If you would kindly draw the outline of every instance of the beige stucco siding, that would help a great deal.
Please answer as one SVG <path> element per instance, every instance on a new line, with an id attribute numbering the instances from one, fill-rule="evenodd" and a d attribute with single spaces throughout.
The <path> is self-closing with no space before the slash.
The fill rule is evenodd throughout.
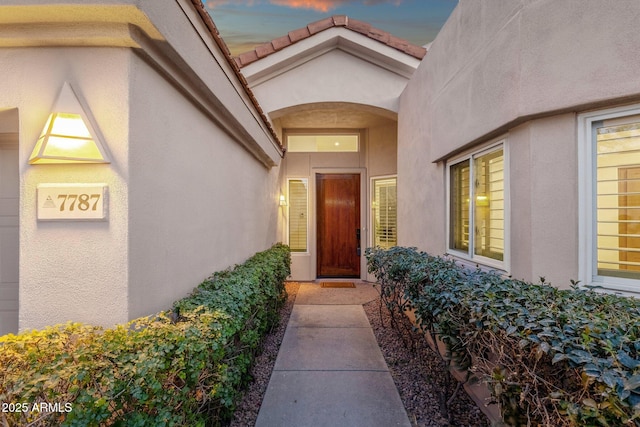
<path id="1" fill-rule="evenodd" d="M 537 280 L 541 277 L 557 286 L 568 287 L 572 278 L 578 280 L 578 199 L 576 135 L 574 114 L 563 114 L 529 122 L 509 131 L 506 136 L 509 160 L 510 218 L 511 239 L 510 244 L 511 267 L 509 271 L 514 277 L 529 280 Z"/>
<path id="2" fill-rule="evenodd" d="M 549 112 L 588 107 L 618 98 L 640 96 L 637 71 L 640 66 L 640 58 L 634 53 L 640 43 L 640 36 L 635 28 L 640 6 L 635 0 L 604 2 L 598 0 L 538 1 L 517 1 L 513 2 L 462 0 L 433 43 L 427 56 L 417 71 L 413 80 L 425 80 L 430 89 L 430 102 L 427 114 L 439 126 L 432 128 L 432 138 L 440 142 L 432 148 L 431 157 L 433 161 L 484 137 L 516 120 Z"/>
<path id="3" fill-rule="evenodd" d="M 344 102 L 374 106 L 397 112 L 397 99 L 406 84 L 407 79 L 339 49 L 334 49 L 264 82 L 251 86 L 265 111 L 272 112 L 288 107 L 321 102 Z"/>
<path id="4" fill-rule="evenodd" d="M 417 247 L 434 254 L 445 253 L 445 232 L 446 224 L 445 215 L 444 168 L 442 164 L 435 164 L 430 161 L 432 147 L 430 133 L 432 123 L 427 113 L 431 92 L 424 79 L 412 79 L 400 99 L 400 112 L 398 119 L 398 191 L 398 221 L 401 225 L 398 229 L 398 243 L 407 246 Z"/>
<path id="5" fill-rule="evenodd" d="M 173 301 L 185 296 L 208 274 L 239 262 L 277 242 L 280 150 L 268 127 L 190 0 L 114 1 L 107 5 L 73 2 L 57 8 L 45 1 L 29 0 L 30 6 L 0 6 L 0 23 L 10 36 L 0 38 L 0 62 L 4 76 L 0 84 L 0 109 L 18 109 L 19 166 L 20 170 L 19 329 L 28 329 L 72 321 L 108 326 L 169 308 Z M 91 165 L 74 164 L 28 165 L 29 157 L 64 82 L 69 83 L 91 115 L 109 153 L 110 164 Z M 36 186 L 43 183 L 105 183 L 108 188 L 106 221 L 88 222 L 77 221 L 49 222 L 36 219 Z M 31 31 L 16 31 L 17 23 Z"/>
<path id="6" fill-rule="evenodd" d="M 533 277 L 532 266 L 533 253 L 532 242 L 533 235 L 532 219 L 535 201 L 532 193 L 534 185 L 532 181 L 537 175 L 529 166 L 532 158 L 531 135 L 532 122 L 528 122 L 511 130 L 508 135 L 509 171 L 515 171 L 510 174 L 510 190 L 509 194 L 511 250 L 511 269 L 515 278 L 524 279 L 529 279 Z M 543 275 L 549 274 L 546 271 Z M 539 212 L 536 207 L 535 212 Z"/>
<path id="7" fill-rule="evenodd" d="M 191 102 L 180 95 L 179 91 L 141 59 L 136 58 L 133 64 L 131 96 L 131 130 L 129 199 L 130 236 L 129 240 L 130 272 L 130 317 L 140 316 L 168 307 L 175 300 L 184 296 L 210 273 L 244 261 L 248 257 L 276 242 L 277 186 L 278 168 L 267 168 L 235 141 Z"/>
<path id="8" fill-rule="evenodd" d="M 131 55 L 127 49 L 61 48 L 23 49 L 0 49 L 0 62 L 9 68 L 0 83 L 3 105 L 19 108 L 20 226 L 20 328 L 36 328 L 70 320 L 100 324 L 110 324 L 127 320 L 127 243 L 128 229 L 127 218 L 128 196 L 126 182 L 128 175 L 128 85 L 126 79 Z M 112 165 L 61 165 L 29 166 L 28 159 L 61 87 L 66 80 L 73 85 L 90 110 L 108 146 L 112 161 Z M 106 183 L 109 187 L 109 220 L 105 222 L 43 222 L 36 219 L 36 188 L 39 183 Z"/>
<path id="9" fill-rule="evenodd" d="M 571 279 L 578 279 L 578 225 L 577 164 L 575 114 L 564 114 L 527 122 L 502 134 L 500 138 L 505 140 L 508 163 L 509 211 L 509 263 L 506 271 L 515 278 L 536 281 L 541 277 L 558 286 L 568 287 Z M 423 149 L 428 146 L 418 140 L 415 147 L 409 147 L 401 132 L 399 142 L 399 152 L 398 191 L 400 224 L 405 225 L 399 229 L 399 243 L 405 246 L 416 246 L 438 256 L 447 252 L 446 241 L 447 224 L 446 213 L 446 176 L 444 162 L 432 163 Z M 401 116 L 401 122 L 405 125 L 406 116 Z"/>
<path id="10" fill-rule="evenodd" d="M 397 125 L 395 122 L 391 124 L 386 123 L 368 128 L 367 132 L 368 138 L 367 167 L 369 176 L 376 177 L 374 176 L 392 175 L 397 173 Z"/>
<path id="11" fill-rule="evenodd" d="M 446 165 L 457 157 L 477 150 L 493 141 L 504 139 L 508 169 L 505 178 L 509 191 L 507 234 L 509 238 L 505 268 L 514 277 L 535 281 L 542 276 L 557 286 L 568 287 L 571 279 L 579 279 L 579 220 L 578 175 L 580 167 L 578 156 L 578 113 L 592 109 L 621 105 L 640 99 L 640 85 L 636 70 L 640 67 L 640 59 L 636 53 L 640 41 L 635 20 L 640 12 L 640 4 L 634 1 L 605 2 L 597 1 L 520 1 L 514 2 L 461 0 L 401 96 L 399 112 L 398 168 L 399 222 L 406 225 L 398 231 L 401 245 L 416 246 L 435 254 L 446 253 L 447 237 Z"/>

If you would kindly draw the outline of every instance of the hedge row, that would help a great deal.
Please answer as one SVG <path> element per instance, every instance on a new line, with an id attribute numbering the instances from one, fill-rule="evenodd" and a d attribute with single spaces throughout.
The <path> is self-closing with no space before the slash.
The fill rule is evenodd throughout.
<path id="1" fill-rule="evenodd" d="M 285 296 L 284 281 L 291 271 L 289 247 L 279 244 L 231 270 L 216 273 L 197 287 L 189 297 L 176 302 L 171 310 L 109 329 L 73 323 L 20 334 L 0 337 L 0 402 L 3 406 L 0 416 L 0 425 L 18 426 L 31 425 L 99 426 L 193 426 L 218 425 L 231 416 L 239 389 L 246 379 L 253 356 L 262 336 L 277 318 L 277 311 Z"/>
<path id="2" fill-rule="evenodd" d="M 431 256 L 411 248 L 396 247 L 389 250 L 374 249 L 367 252 L 369 270 L 377 276 L 383 293 L 399 311 L 414 309 L 420 326 L 446 343 L 448 359 L 454 367 L 465 369 L 488 384 L 494 398 L 500 405 L 504 421 L 514 426 L 640 426 L 640 300 L 580 289 L 575 281 L 569 290 L 560 290 L 543 281 L 536 284 L 505 278 L 495 273 L 469 270 L 457 265 L 452 259 Z"/>

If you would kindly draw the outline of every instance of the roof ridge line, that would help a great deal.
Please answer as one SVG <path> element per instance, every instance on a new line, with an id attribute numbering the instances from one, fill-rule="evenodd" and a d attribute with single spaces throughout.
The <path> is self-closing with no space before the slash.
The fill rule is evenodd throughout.
<path id="1" fill-rule="evenodd" d="M 364 21 L 354 19 L 350 19 L 347 15 L 334 15 L 311 23 L 301 28 L 290 31 L 285 35 L 272 40 L 258 46 L 254 49 L 240 54 L 234 57 L 236 65 L 241 68 L 279 51 L 302 40 L 309 38 L 318 33 L 331 28 L 338 27 L 343 27 L 377 41 L 401 52 L 420 60 L 426 55 L 426 50 L 424 47 L 415 45 L 406 40 L 395 36 L 383 30 L 379 29 Z"/>

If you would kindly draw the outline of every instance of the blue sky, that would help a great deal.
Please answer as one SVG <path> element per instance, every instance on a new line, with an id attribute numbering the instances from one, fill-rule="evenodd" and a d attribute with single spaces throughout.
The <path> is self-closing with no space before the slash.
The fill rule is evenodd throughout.
<path id="1" fill-rule="evenodd" d="M 290 31 L 332 15 L 347 15 L 351 18 L 367 22 L 376 27 L 419 45 L 423 45 L 433 40 L 439 30 L 457 4 L 457 0 L 210 0 L 204 1 L 221 35 L 234 55 L 247 51 L 260 44 L 284 35 Z"/>

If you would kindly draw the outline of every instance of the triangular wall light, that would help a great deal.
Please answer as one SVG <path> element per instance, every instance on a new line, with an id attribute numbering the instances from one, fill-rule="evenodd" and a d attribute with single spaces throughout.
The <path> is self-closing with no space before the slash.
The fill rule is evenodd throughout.
<path id="1" fill-rule="evenodd" d="M 29 160 L 30 164 L 88 163 L 111 163 L 99 133 L 92 125 L 92 118 L 83 107 L 69 84 L 65 82 L 55 103 L 52 111 L 38 140 Z"/>

